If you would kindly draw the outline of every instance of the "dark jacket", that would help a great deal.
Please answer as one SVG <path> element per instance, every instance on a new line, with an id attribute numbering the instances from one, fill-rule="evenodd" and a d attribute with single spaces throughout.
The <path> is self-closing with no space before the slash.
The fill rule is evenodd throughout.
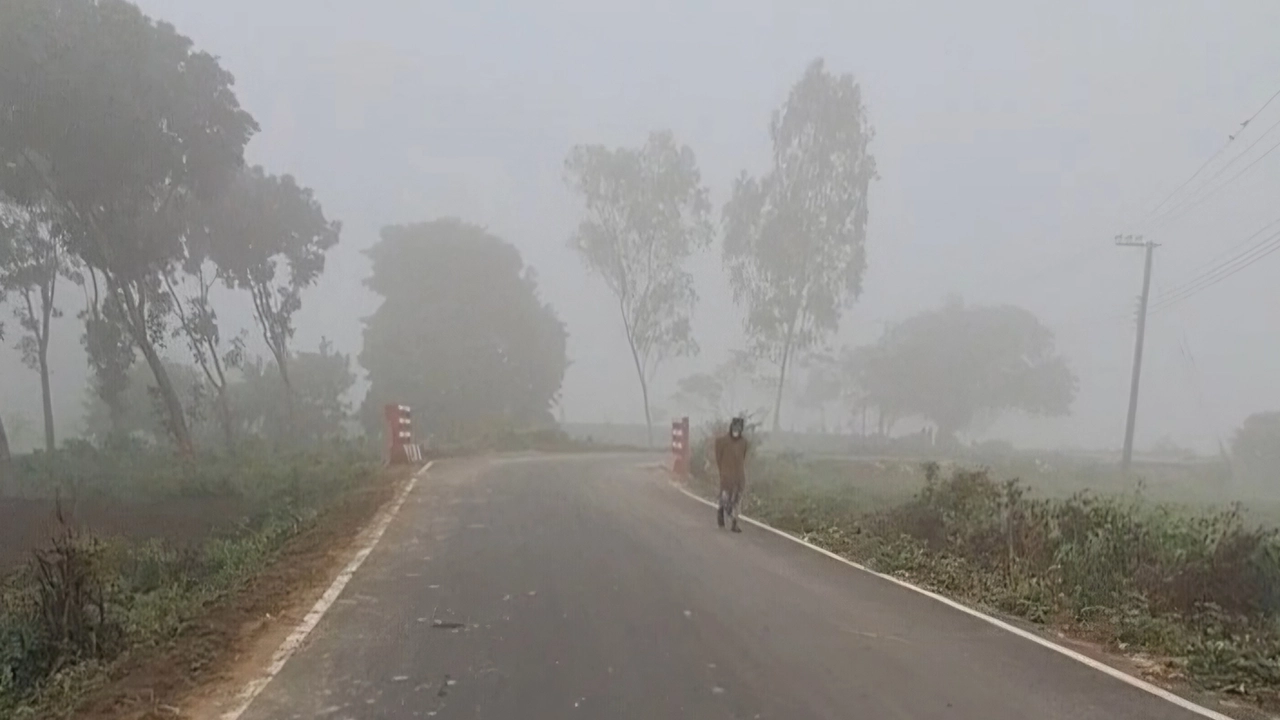
<path id="1" fill-rule="evenodd" d="M 716 439 L 715 446 L 715 455 L 721 483 L 721 489 L 728 490 L 741 490 L 745 484 L 745 463 L 749 444 L 745 438 L 740 437 L 735 439 L 727 434 Z"/>

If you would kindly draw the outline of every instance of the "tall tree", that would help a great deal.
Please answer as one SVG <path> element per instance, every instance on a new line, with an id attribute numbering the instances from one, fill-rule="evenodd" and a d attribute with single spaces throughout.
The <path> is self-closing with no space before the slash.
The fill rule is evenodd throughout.
<path id="1" fill-rule="evenodd" d="M 550 409 L 557 400 L 567 365 L 565 329 L 552 308 L 539 299 L 536 276 L 515 247 L 481 228 L 452 218 L 433 222 L 384 228 L 380 242 L 367 252 L 374 267 L 366 285 L 384 299 L 377 311 L 365 321 L 364 346 L 358 360 L 367 371 L 370 385 L 362 415 L 376 427 L 383 404 L 404 403 L 413 408 L 415 433 L 462 441 L 476 439 L 492 431 L 555 424 Z"/>
<path id="2" fill-rule="evenodd" d="M 162 279 L 185 256 L 186 208 L 195 199 L 217 194 L 243 165 L 243 148 L 258 126 L 239 105 L 232 89 L 233 79 L 212 55 L 193 50 L 192 42 L 166 23 L 156 23 L 124 0 L 6 0 L 0 7 L 0 190 L 24 204 L 37 195 L 47 196 L 72 228 L 70 249 L 100 276 L 127 332 L 154 375 L 172 437 L 186 453 L 193 447 L 181 403 L 160 356 L 173 306 Z"/>
<path id="3" fill-rule="evenodd" d="M 863 102 L 861 89 L 851 74 L 832 75 L 820 59 L 813 62 L 772 119 L 773 168 L 759 179 L 744 173 L 738 177 L 723 212 L 724 239 L 723 256 L 736 303 L 745 308 L 745 327 L 755 353 L 778 366 L 772 428 L 780 429 L 782 400 L 789 367 L 797 353 L 817 346 L 838 329 L 842 314 L 860 295 L 866 262 L 865 247 L 869 187 L 877 169 L 868 147 L 874 135 Z"/>
<path id="4" fill-rule="evenodd" d="M 1067 413 L 1075 396 L 1077 381 L 1063 357 L 1056 352 L 1053 333 L 1026 310 L 1012 306 L 968 306 L 954 300 L 942 308 L 922 313 L 889 328 L 875 347 L 867 372 L 867 383 L 883 408 L 890 407 L 900 416 L 919 416 L 936 423 L 939 439 L 953 440 L 955 435 L 970 428 L 977 419 L 1015 410 L 1038 415 L 1058 415 Z"/>
<path id="5" fill-rule="evenodd" d="M 18 325 L 23 332 L 17 346 L 24 364 L 40 375 L 45 447 L 50 453 L 56 448 L 56 443 L 48 352 L 52 321 L 62 315 L 55 302 L 58 280 L 63 276 L 75 278 L 67 256 L 63 249 L 62 228 L 53 215 L 44 207 L 23 208 L 10 205 L 0 209 L 0 243 L 9 243 L 10 251 L 0 254 L 0 295 L 8 295 Z"/>
<path id="6" fill-rule="evenodd" d="M 642 147 L 610 149 L 596 144 L 573 147 L 565 163 L 567 182 L 585 204 L 586 216 L 569 242 L 590 270 L 601 278 L 615 297 L 641 391 L 650 446 L 653 442 L 649 387 L 658 366 L 667 358 L 697 352 L 690 319 L 698 296 L 685 264 L 692 254 L 711 243 L 710 203 L 692 149 L 678 144 L 671 132 L 653 132 Z"/>
<path id="7" fill-rule="evenodd" d="M 229 191 L 223 195 L 211 217 L 206 217 L 207 253 L 227 286 L 248 292 L 252 300 L 255 320 L 285 387 L 287 408 L 292 406 L 294 395 L 289 370 L 291 355 L 290 346 L 295 330 L 293 318 L 301 308 L 302 291 L 316 282 L 325 268 L 325 253 L 340 241 L 341 223 L 327 219 L 311 189 L 299 186 L 293 177 L 268 175 L 261 167 L 252 167 L 242 173 Z"/>
<path id="8" fill-rule="evenodd" d="M 245 332 L 241 333 L 224 342 L 216 311 L 211 301 L 210 293 L 218 278 L 218 271 L 199 256 L 194 256 L 185 263 L 182 273 L 169 273 L 165 279 L 170 296 L 173 300 L 179 323 L 174 333 L 185 339 L 195 361 L 215 395 L 215 408 L 224 444 L 229 450 L 235 446 L 234 423 L 229 395 L 231 381 L 230 372 L 241 367 L 245 357 Z"/>

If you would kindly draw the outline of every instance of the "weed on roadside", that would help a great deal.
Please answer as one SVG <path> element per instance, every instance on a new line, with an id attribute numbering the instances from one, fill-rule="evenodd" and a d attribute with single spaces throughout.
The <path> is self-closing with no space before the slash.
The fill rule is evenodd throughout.
<path id="1" fill-rule="evenodd" d="M 756 462 L 743 512 L 825 548 L 949 596 L 1011 616 L 1071 631 L 1127 652 L 1141 651 L 1167 658 L 1166 673 L 1187 678 L 1201 688 L 1244 696 L 1267 707 L 1280 707 L 1280 530 L 1251 523 L 1240 506 L 1196 513 L 1184 507 L 1149 502 L 1142 489 L 1106 497 L 1083 491 L 1064 497 L 1037 497 L 1017 479 L 998 483 L 987 471 L 958 468 L 945 475 L 937 465 L 926 465 L 923 485 L 908 501 L 889 504 L 866 490 L 866 484 L 839 480 L 828 471 L 793 460 L 766 459 Z M 699 481 L 705 490 L 714 481 L 704 475 Z"/>

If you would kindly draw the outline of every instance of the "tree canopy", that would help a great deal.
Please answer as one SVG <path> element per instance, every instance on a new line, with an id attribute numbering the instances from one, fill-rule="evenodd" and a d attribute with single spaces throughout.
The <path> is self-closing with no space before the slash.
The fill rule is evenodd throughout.
<path id="1" fill-rule="evenodd" d="M 919 416 L 936 423 L 939 438 L 948 438 L 968 429 L 982 415 L 994 416 L 1013 409 L 1036 415 L 1066 415 L 1074 399 L 1078 384 L 1064 357 L 1056 352 L 1053 333 L 1028 311 L 1014 306 L 967 306 L 956 300 L 941 308 L 916 315 L 888 329 L 878 343 L 857 354 L 859 376 L 869 400 L 893 417 Z"/>
<path id="2" fill-rule="evenodd" d="M 534 269 L 526 267 L 517 248 L 481 228 L 453 218 L 384 228 L 379 242 L 367 252 L 373 267 L 367 286 L 384 299 L 379 309 L 365 322 L 364 347 L 358 360 L 367 371 L 370 385 L 362 415 L 375 432 L 383 404 L 400 403 L 413 407 L 415 432 L 455 441 L 469 440 L 494 431 L 555 423 L 550 411 L 558 396 L 567 366 L 565 329 L 552 308 L 539 299 Z"/>
<path id="3" fill-rule="evenodd" d="M 317 282 L 325 267 L 325 253 L 340 241 L 341 223 L 327 219 L 312 190 L 299 185 L 291 175 L 274 176 L 257 166 L 245 169 L 215 202 L 206 207 L 190 250 L 188 266 L 191 274 L 198 274 L 201 261 L 211 260 L 218 276 L 229 287 L 248 292 L 253 302 L 254 316 L 263 340 L 272 354 L 287 389 L 290 385 L 288 367 L 290 356 L 289 344 L 295 332 L 293 317 L 301 307 L 301 291 Z"/>
<path id="4" fill-rule="evenodd" d="M 169 431 L 184 451 L 193 446 L 180 399 L 168 375 L 161 353 L 172 304 L 162 280 L 185 257 L 190 204 L 218 194 L 243 166 L 243 148 L 258 128 L 252 117 L 241 108 L 232 89 L 233 79 L 212 55 L 194 50 L 192 42 L 166 23 L 154 21 L 124 0 L 8 0 L 0 5 L 0 192 L 25 206 L 47 201 L 69 227 L 69 248 L 105 285 L 106 298 L 117 307 L 113 314 L 150 367 L 167 411 Z"/>
<path id="5" fill-rule="evenodd" d="M 876 164 L 868 148 L 873 135 L 859 86 L 851 75 L 833 75 L 819 58 L 810 65 L 770 124 L 774 166 L 761 178 L 739 175 L 723 212 L 724 238 L 723 255 L 735 301 L 745 309 L 745 327 L 753 352 L 778 366 L 772 427 L 778 429 L 788 368 L 797 352 L 811 349 L 837 330 L 842 314 L 860 295 L 866 262 L 865 248 L 869 185 L 876 175 Z"/>
<path id="6" fill-rule="evenodd" d="M 566 181 L 584 203 L 586 215 L 569 242 L 590 271 L 603 279 L 616 301 L 641 391 L 650 445 L 653 441 L 649 386 L 657 367 L 666 359 L 697 351 L 690 319 L 698 298 L 691 275 L 684 267 L 690 256 L 711 243 L 710 204 L 692 149 L 678 144 L 671 132 L 653 132 L 641 148 L 609 148 L 598 145 L 575 146 L 565 161 Z"/>

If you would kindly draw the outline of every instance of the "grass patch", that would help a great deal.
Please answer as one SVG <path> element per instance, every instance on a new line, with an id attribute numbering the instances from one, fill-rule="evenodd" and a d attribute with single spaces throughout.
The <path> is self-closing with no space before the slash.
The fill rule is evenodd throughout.
<path id="1" fill-rule="evenodd" d="M 1153 502 L 1140 485 L 1126 493 L 1101 495 L 1086 491 L 1045 496 L 1017 480 L 996 481 L 988 470 L 943 469 L 931 464 L 918 474 L 883 468 L 868 479 L 842 474 L 838 465 L 804 462 L 795 458 L 759 458 L 753 467 L 744 513 L 876 569 L 999 613 L 1063 629 L 1127 652 L 1141 651 L 1165 658 L 1167 673 L 1185 678 L 1202 689 L 1243 696 L 1266 707 L 1280 708 L 1280 530 L 1254 521 L 1238 506 L 1222 508 Z M 911 489 L 895 487 L 893 474 Z"/>
<path id="2" fill-rule="evenodd" d="M 147 488 L 151 497 L 237 496 L 252 510 L 217 532 L 179 544 L 146 537 L 145 529 L 128 537 L 96 537 L 80 530 L 69 518 L 63 518 L 49 544 L 0 584 L 0 717 L 28 718 L 70 715 L 81 698 L 108 679 L 112 670 L 133 655 L 171 642 L 214 603 L 241 588 L 273 560 L 280 549 L 348 491 L 369 481 L 379 464 L 352 448 L 336 446 L 304 452 L 207 457 L 198 462 L 183 462 L 167 456 L 121 458 L 104 451 L 100 460 L 105 478 L 118 477 L 125 467 L 137 470 L 127 486 L 129 497 L 146 498 L 138 489 Z M 44 458 L 44 463 L 76 468 L 83 456 Z M 79 489 L 103 487 L 104 479 L 87 476 Z"/>

